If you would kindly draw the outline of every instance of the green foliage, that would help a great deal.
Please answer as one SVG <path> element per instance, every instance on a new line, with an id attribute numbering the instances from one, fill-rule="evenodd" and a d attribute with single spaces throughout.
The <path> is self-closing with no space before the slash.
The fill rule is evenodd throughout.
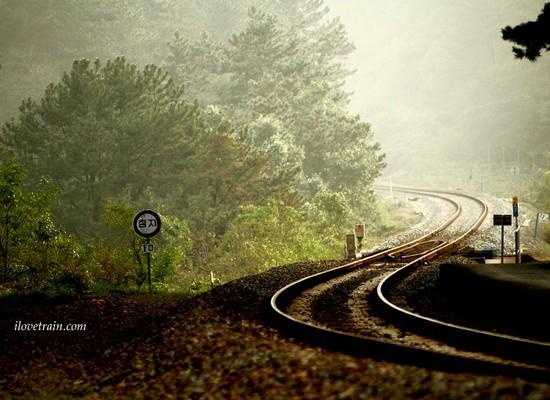
<path id="1" fill-rule="evenodd" d="M 203 231 L 205 220 L 220 234 L 238 206 L 274 196 L 292 198 L 290 185 L 296 172 L 269 170 L 269 156 L 260 150 L 254 149 L 221 118 L 216 124 L 204 120 L 195 104 L 189 104 L 182 99 L 183 89 L 168 78 L 166 73 L 154 66 L 148 66 L 142 71 L 119 57 L 103 65 L 97 60 L 93 65 L 86 60 L 74 62 L 71 74 L 65 74 L 60 83 L 49 85 L 40 104 L 29 99 L 22 104 L 20 119 L 4 126 L 4 142 L 9 153 L 18 155 L 33 176 L 47 172 L 62 189 L 57 213 L 63 225 L 81 234 L 93 234 L 100 229 L 102 206 L 108 199 L 125 198 L 132 203 L 147 197 L 147 191 L 166 196 L 173 209 L 183 210 L 180 215 L 191 222 L 196 230 Z"/>
<path id="2" fill-rule="evenodd" d="M 352 209 L 350 207 L 344 194 L 340 192 L 331 192 L 325 188 L 317 193 L 306 210 L 308 223 L 314 233 L 315 240 L 320 242 L 330 253 L 330 258 L 339 258 L 341 254 L 342 246 L 346 235 L 349 231 L 354 222 Z"/>
<path id="3" fill-rule="evenodd" d="M 187 281 L 188 277 L 186 272 L 192 269 L 193 262 L 190 256 L 193 244 L 190 230 L 186 221 L 174 216 L 164 215 L 162 222 L 163 226 L 162 233 L 153 241 L 158 249 L 152 255 L 152 273 L 154 281 L 167 284 L 172 283 L 181 287 L 183 283 Z"/>
<path id="4" fill-rule="evenodd" d="M 65 281 L 70 274 L 73 278 L 72 290 L 83 290 L 87 283 L 84 270 L 79 265 L 79 247 L 73 238 L 63 233 L 55 224 L 51 209 L 57 191 L 49 182 L 47 178 L 42 178 L 36 191 L 29 192 L 24 189 L 26 182 L 26 173 L 18 162 L 12 160 L 1 164 L 0 172 L 0 283 L 7 284 L 21 292 L 48 287 Z M 76 284 L 77 279 L 80 283 Z"/>
<path id="5" fill-rule="evenodd" d="M 146 280 L 146 267 L 144 259 L 141 253 L 140 241 L 133 231 L 132 226 L 133 217 L 135 213 L 128 205 L 117 203 L 107 203 L 104 208 L 102 218 L 103 223 L 108 229 L 91 250 L 90 263 L 97 283 L 124 287 L 134 283 L 139 289 Z"/>
<path id="6" fill-rule="evenodd" d="M 264 152 L 249 145 L 243 137 L 237 134 L 220 127 L 216 132 L 211 132 L 204 135 L 201 142 L 198 146 L 189 166 L 192 173 L 183 178 L 185 182 L 177 193 L 177 208 L 181 209 L 185 218 L 192 222 L 193 229 L 200 232 L 211 230 L 217 235 L 222 235 L 227 224 L 233 217 L 238 206 L 260 202 L 270 197 L 276 197 L 284 199 L 291 203 L 296 201 L 293 195 L 292 183 L 294 178 L 292 172 L 282 171 L 275 174 L 269 167 L 269 156 Z"/>
<path id="7" fill-rule="evenodd" d="M 286 131 L 281 121 L 271 115 L 260 117 L 249 125 L 249 132 L 251 136 L 251 141 L 255 147 L 264 151 L 269 158 L 269 170 L 271 174 L 276 175 L 282 173 L 294 171 L 298 172 L 302 174 L 302 166 L 304 158 L 304 152 L 302 148 L 296 144 L 295 138 Z"/>
<path id="8" fill-rule="evenodd" d="M 336 21 L 323 22 L 327 10 L 319 10 L 322 1 L 300 1 L 295 9 L 304 19 L 283 18 L 284 24 L 277 17 L 254 8 L 250 8 L 248 23 L 245 29 L 231 36 L 227 45 L 215 44 L 207 37 L 197 41 L 177 37 L 171 46 L 170 66 L 176 80 L 187 82 L 191 91 L 200 91 L 202 101 L 210 101 L 238 126 L 248 126 L 251 144 L 269 154 L 272 164 L 270 168 L 276 171 L 297 171 L 302 195 L 309 201 L 321 187 L 326 186 L 331 190 L 345 193 L 349 204 L 354 206 L 358 215 L 372 214 L 375 209 L 359 199 L 370 196 L 369 189 L 384 164 L 377 145 L 372 143 L 372 132 L 368 124 L 346 111 L 348 95 L 340 88 L 347 73 L 340 60 L 353 50 L 340 23 Z M 193 60 L 197 60 L 205 68 L 196 69 Z M 286 11 L 295 6 L 285 3 Z M 309 185 L 313 181 L 318 181 L 319 185 Z"/>
<path id="9" fill-rule="evenodd" d="M 198 40 L 191 40 L 183 36 L 176 32 L 171 43 L 169 43 L 170 53 L 167 58 L 167 69 L 177 81 L 186 87 L 186 98 L 191 99 L 196 99 L 203 104 L 216 104 L 220 102 L 220 98 L 225 95 L 224 88 L 228 88 L 229 82 L 229 75 L 224 72 L 223 67 L 226 63 L 226 56 L 224 48 L 205 33 Z"/>
<path id="10" fill-rule="evenodd" d="M 278 265 L 282 265 L 308 259 L 312 260 L 341 258 L 343 238 L 350 225 L 351 212 L 342 194 L 324 191 L 319 193 L 304 210 L 298 210 L 273 199 L 262 206 L 249 206 L 242 208 L 241 213 L 231 222 L 227 231 L 223 237 L 219 249 L 220 257 L 214 264 L 214 270 L 220 273 L 224 279 L 231 279 L 243 275 L 261 272 Z"/>
<path id="11" fill-rule="evenodd" d="M 84 251 L 93 281 L 100 284 L 141 287 L 145 279 L 145 262 L 136 237 L 129 229 L 136 204 L 157 204 L 167 210 L 167 232 L 160 240 L 163 250 L 153 255 L 153 277 L 156 282 L 188 280 L 181 271 L 187 271 L 191 276 L 211 260 L 216 237 L 221 237 L 241 206 L 260 203 L 273 196 L 295 206 L 300 202 L 294 191 L 297 168 L 285 168 L 288 157 L 287 145 L 280 137 L 260 149 L 251 144 L 247 129 L 236 132 L 216 109 L 211 108 L 201 115 L 197 104 L 188 104 L 183 98 L 182 87 L 174 84 L 162 70 L 150 65 L 141 71 L 121 58 L 104 64 L 82 60 L 74 63 L 72 71 L 64 75 L 60 83 L 49 85 L 40 103 L 30 100 L 23 102 L 20 119 L 6 124 L 3 130 L 4 150 L 21 158 L 33 177 L 47 172 L 61 188 L 61 194 L 57 202 L 56 214 L 64 225 L 92 243 Z M 52 221 L 44 218 L 40 222 L 37 234 L 46 239 L 51 235 Z"/>
<path id="12" fill-rule="evenodd" d="M 126 289 L 130 287 L 135 287 L 139 290 L 147 280 L 147 259 L 140 246 L 146 241 L 136 235 L 132 226 L 132 221 L 138 207 L 132 206 L 122 203 L 114 203 L 110 202 L 104 207 L 103 222 L 108 229 L 104 236 L 90 250 L 89 261 L 96 284 Z M 151 255 L 151 270 L 152 282 L 158 285 L 181 281 L 182 277 L 190 268 L 191 261 L 188 256 L 192 247 L 191 234 L 186 223 L 176 217 L 162 215 L 162 232 L 150 241 L 155 247 L 155 251 Z"/>
<path id="13" fill-rule="evenodd" d="M 34 193 L 24 193 L 24 186 L 26 175 L 22 167 L 16 161 L 8 161 L 1 166 L 0 173 L 0 217 L 1 221 L 0 248 L 0 262 L 1 268 L 0 279 L 2 283 L 14 280 L 19 275 L 25 273 L 27 266 L 22 262 L 25 258 L 26 245 L 34 239 L 43 239 L 38 244 L 51 241 L 46 232 L 45 223 L 48 219 L 48 209 L 50 197 L 50 193 L 45 190 Z M 43 264 L 40 269 L 45 269 Z"/>
<path id="14" fill-rule="evenodd" d="M 57 210 L 63 225 L 84 233 L 90 233 L 98 228 L 101 214 L 101 205 L 108 199 L 128 190 L 132 200 L 138 199 L 145 187 L 144 181 L 161 186 L 180 164 L 181 156 L 189 151 L 189 142 L 193 140 L 199 125 L 197 108 L 182 101 L 182 88 L 174 84 L 163 71 L 154 66 L 148 66 L 142 71 L 121 57 L 102 66 L 98 60 L 93 64 L 86 60 L 74 62 L 71 72 L 64 75 L 60 83 L 49 85 L 40 103 L 28 99 L 21 105 L 19 119 L 4 126 L 4 141 L 9 153 L 18 155 L 32 178 L 47 173 L 62 189 L 60 200 L 63 206 Z M 155 180 L 160 175 L 166 179 Z"/>
<path id="15" fill-rule="evenodd" d="M 214 270 L 221 273 L 224 278 L 229 279 L 239 276 L 261 272 L 275 266 L 300 260 L 306 258 L 313 257 L 313 253 L 318 253 L 320 246 L 308 237 L 304 214 L 273 199 L 264 206 L 248 206 L 243 208 L 240 214 L 229 226 L 220 246 L 221 256 L 219 260 L 219 265 L 215 265 Z"/>
<path id="16" fill-rule="evenodd" d="M 73 293 L 81 294 L 88 291 L 92 285 L 92 278 L 86 270 L 82 271 L 68 270 L 62 270 L 57 275 L 55 279 L 47 283 L 43 290 L 45 291 L 62 294 L 75 294 Z"/>

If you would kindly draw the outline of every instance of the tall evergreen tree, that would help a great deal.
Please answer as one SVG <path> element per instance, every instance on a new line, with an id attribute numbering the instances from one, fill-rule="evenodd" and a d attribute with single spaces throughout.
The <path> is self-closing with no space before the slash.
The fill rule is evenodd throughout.
<path id="1" fill-rule="evenodd" d="M 201 127 L 197 106 L 183 101 L 182 90 L 167 77 L 167 73 L 154 66 L 148 66 L 142 71 L 121 57 L 102 65 L 99 61 L 92 63 L 86 60 L 76 61 L 70 72 L 65 74 L 60 82 L 48 86 L 40 103 L 29 99 L 23 102 L 19 119 L 6 124 L 3 130 L 3 142 L 8 153 L 20 157 L 32 179 L 47 173 L 62 189 L 62 222 L 71 227 L 84 226 L 100 220 L 102 202 L 127 190 L 134 201 L 141 195 L 145 187 L 161 185 L 180 168 L 185 155 L 192 152 L 189 148 Z"/>
<path id="2" fill-rule="evenodd" d="M 226 46 L 177 38 L 172 47 L 172 55 L 169 60 L 177 79 L 186 79 L 192 86 L 198 84 L 202 92 L 202 98 L 214 100 L 228 118 L 240 126 L 251 126 L 252 143 L 279 154 L 279 169 L 297 168 L 301 171 L 302 187 L 311 187 L 307 182 L 322 180 L 316 190 L 304 189 L 302 194 L 309 198 L 324 185 L 333 190 L 346 191 L 351 196 L 363 196 L 383 165 L 378 146 L 372 144 L 372 133 L 368 125 L 346 111 L 348 95 L 341 87 L 347 72 L 339 60 L 353 49 L 341 25 L 337 20 L 323 22 L 326 10 L 320 9 L 322 1 L 302 1 L 295 5 L 303 17 L 280 23 L 277 17 L 253 8 L 249 10 L 249 22 L 244 30 L 233 35 Z M 202 66 L 205 60 L 216 60 L 220 63 L 195 71 L 191 60 L 198 58 Z M 200 84 L 207 70 L 209 85 Z M 285 151 L 278 143 L 286 143 Z M 355 185 L 358 180 L 363 182 L 362 186 Z"/>
<path id="3" fill-rule="evenodd" d="M 95 232 L 100 224 L 103 204 L 110 199 L 125 199 L 133 203 L 146 201 L 152 191 L 158 198 L 167 197 L 174 213 L 196 222 L 195 227 L 200 230 L 205 227 L 201 220 L 214 221 L 215 231 L 221 234 L 233 210 L 241 205 L 275 196 L 293 198 L 291 187 L 294 174 L 283 171 L 273 175 L 268 174 L 269 157 L 264 151 L 251 149 L 227 122 L 211 113 L 202 115 L 197 104 L 186 101 L 183 96 L 183 87 L 174 83 L 166 72 L 151 64 L 142 70 L 122 58 L 111 61 L 91 63 L 87 60 L 76 61 L 59 83 L 49 85 L 41 101 L 25 100 L 20 109 L 20 118 L 4 125 L 2 140 L 4 153 L 20 158 L 33 179 L 48 174 L 62 190 L 58 212 L 62 222 L 67 228 L 85 233 Z"/>

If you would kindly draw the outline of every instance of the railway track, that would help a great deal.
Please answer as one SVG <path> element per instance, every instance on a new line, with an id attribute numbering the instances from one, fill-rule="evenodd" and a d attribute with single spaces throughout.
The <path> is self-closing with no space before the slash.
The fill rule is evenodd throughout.
<path id="1" fill-rule="evenodd" d="M 434 198 L 451 206 L 453 211 L 440 225 L 418 238 L 376 252 L 333 269 L 301 279 L 282 288 L 273 295 L 270 302 L 270 311 L 278 327 L 290 334 L 323 346 L 356 354 L 445 369 L 495 374 L 503 374 L 548 380 L 550 376 L 550 343 L 475 329 L 450 322 L 427 317 L 395 304 L 391 300 L 393 289 L 427 263 L 440 261 L 444 256 L 457 252 L 462 243 L 480 227 L 488 213 L 488 206 L 482 201 L 463 193 L 418 190 L 407 188 L 394 188 L 394 190 L 426 197 Z M 478 215 L 464 215 L 461 200 L 477 204 Z M 461 228 L 451 230 L 456 225 Z"/>

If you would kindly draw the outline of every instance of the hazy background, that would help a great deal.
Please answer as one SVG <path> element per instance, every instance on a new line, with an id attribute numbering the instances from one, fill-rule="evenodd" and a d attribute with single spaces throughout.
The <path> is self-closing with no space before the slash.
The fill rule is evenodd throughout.
<path id="1" fill-rule="evenodd" d="M 393 174 L 396 179 L 407 180 L 420 176 L 439 185 L 446 185 L 450 179 L 441 172 L 457 173 L 457 180 L 471 177 L 480 188 L 482 181 L 500 181 L 494 190 L 501 191 L 511 179 L 519 179 L 518 184 L 532 180 L 533 172 L 549 167 L 550 131 L 550 57 L 543 55 L 536 63 L 513 59 L 512 44 L 501 39 L 501 28 L 536 19 L 545 0 L 500 0 L 443 2 L 435 0 L 391 1 L 327 0 L 323 3 L 331 10 L 327 18 L 340 17 L 356 49 L 345 61 L 356 73 L 348 78 L 346 88 L 353 93 L 350 107 L 373 125 L 375 137 L 387 155 L 386 175 Z M 6 2 L 0 27 L 0 89 L 0 124 L 15 115 L 22 98 L 41 96 L 47 83 L 57 80 L 74 59 L 123 55 L 140 66 L 149 63 L 163 64 L 176 30 L 184 37 L 198 37 L 203 32 L 222 42 L 245 26 L 247 9 L 253 5 L 276 15 L 283 24 L 295 22 L 302 2 L 253 0 L 165 1 L 141 1 L 129 2 L 120 0 L 115 2 L 96 1 L 81 3 L 77 16 L 67 1 L 52 2 L 46 8 L 42 3 L 34 1 L 16 7 L 16 2 Z M 507 173 L 519 166 L 520 175 L 500 176 L 505 169 Z"/>
<path id="2" fill-rule="evenodd" d="M 349 1 L 327 0 L 332 15 L 340 16 L 357 50 L 348 59 L 349 66 L 357 71 L 347 82 L 347 89 L 354 92 L 350 107 L 373 124 L 376 139 L 388 156 L 386 173 L 401 181 L 422 176 L 429 181 L 441 181 L 440 172 L 450 170 L 468 181 L 471 173 L 479 188 L 482 179 L 489 180 L 504 170 L 508 173 L 519 162 L 522 181 L 528 180 L 532 169 L 547 167 L 550 135 L 549 112 L 550 57 L 543 55 L 536 63 L 514 59 L 511 43 L 501 40 L 501 28 L 536 19 L 546 1 L 540 0 L 469 1 L 445 2 L 433 0 L 397 1 Z M 510 176 L 508 183 L 517 178 Z"/>

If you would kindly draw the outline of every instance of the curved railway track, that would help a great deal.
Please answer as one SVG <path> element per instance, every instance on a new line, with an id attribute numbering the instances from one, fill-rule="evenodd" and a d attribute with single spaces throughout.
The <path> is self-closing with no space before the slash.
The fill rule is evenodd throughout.
<path id="1" fill-rule="evenodd" d="M 451 205 L 454 210 L 445 221 L 428 233 L 416 239 L 371 254 L 333 269 L 301 279 L 282 288 L 273 295 L 270 302 L 270 311 L 278 327 L 293 335 L 323 346 L 352 353 L 445 369 L 495 374 L 499 373 L 548 380 L 550 376 L 550 343 L 543 342 L 466 327 L 424 316 L 394 304 L 390 299 L 392 289 L 421 266 L 457 251 L 466 238 L 477 230 L 487 216 L 488 206 L 483 201 L 463 193 L 419 190 L 408 188 L 393 188 L 397 191 L 435 198 Z M 417 346 L 402 343 L 399 339 L 401 334 L 386 333 L 394 328 L 410 330 L 425 337 L 427 345 Z M 468 228 L 463 228 L 465 222 L 458 222 L 463 210 L 456 197 L 476 203 L 480 213 L 472 220 L 467 221 Z M 448 233 L 449 229 L 454 223 L 461 226 L 458 232 Z M 373 328 L 373 321 L 381 316 L 386 319 Z M 360 315 L 365 308 L 372 312 L 364 317 Z M 358 327 L 353 324 L 362 319 Z M 373 317 L 372 308 L 378 316 Z M 430 341 L 437 342 L 432 347 Z M 346 296 L 355 299 L 345 300 Z M 342 306 L 345 301 L 350 304 Z"/>

